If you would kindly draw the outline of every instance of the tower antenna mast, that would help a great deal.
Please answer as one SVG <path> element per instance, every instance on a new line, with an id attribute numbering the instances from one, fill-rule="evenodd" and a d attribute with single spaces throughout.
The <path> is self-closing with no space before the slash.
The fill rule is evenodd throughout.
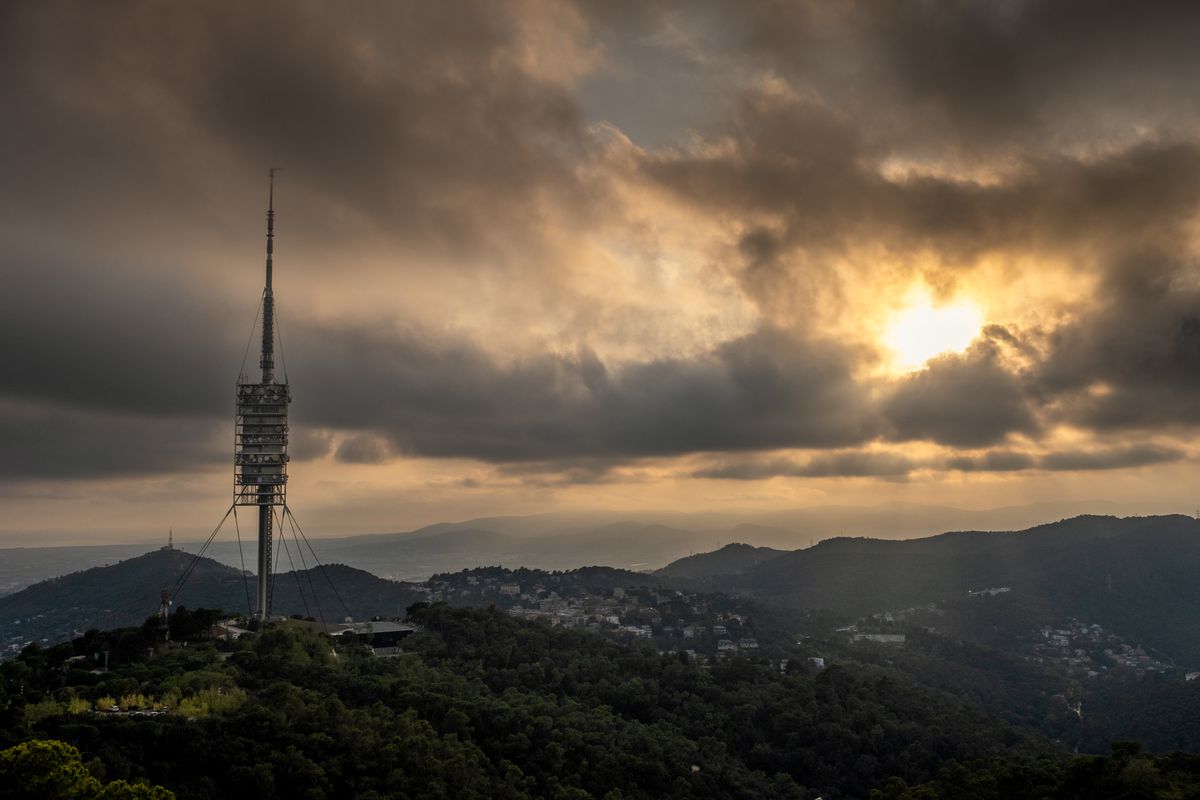
<path id="1" fill-rule="evenodd" d="M 262 297 L 262 318 L 261 383 L 246 383 L 241 377 L 237 385 L 237 407 L 235 425 L 235 471 L 234 504 L 258 506 L 257 618 L 264 621 L 270 616 L 274 508 L 286 505 L 288 423 L 286 410 L 291 399 L 287 381 L 276 382 L 274 368 L 274 332 L 273 261 L 274 222 L 273 191 L 276 168 L 270 168 L 267 219 L 265 279 Z"/>

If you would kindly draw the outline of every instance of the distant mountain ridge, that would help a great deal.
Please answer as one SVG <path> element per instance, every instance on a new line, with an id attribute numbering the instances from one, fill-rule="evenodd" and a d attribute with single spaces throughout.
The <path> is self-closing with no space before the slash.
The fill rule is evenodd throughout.
<path id="1" fill-rule="evenodd" d="M 992 588 L 1007 588 L 1031 619 L 1071 616 L 1120 631 L 1177 658 L 1200 666 L 1200 521 L 1180 515 L 1124 518 L 1086 515 L 1015 532 L 953 532 L 920 539 L 895 541 L 861 538 L 834 538 L 806 549 L 784 553 L 731 574 L 722 559 L 714 559 L 707 573 L 694 568 L 705 561 L 691 561 L 692 572 L 682 580 L 705 589 L 747 594 L 767 602 L 793 608 L 827 609 L 855 616 L 907 608 L 967 596 L 969 592 Z M 663 575 L 684 565 L 678 562 L 663 569 Z"/>
<path id="2" fill-rule="evenodd" d="M 193 554 L 177 549 L 163 548 L 107 566 L 97 567 L 44 581 L 0 598 L 0 642 L 6 652 L 30 640 L 47 639 L 49 643 L 65 640 L 88 629 L 139 625 L 158 611 L 161 590 L 171 588 L 193 560 Z M 402 615 L 409 604 L 425 598 L 425 594 L 412 585 L 385 580 L 346 565 L 334 564 L 323 567 L 276 574 L 273 584 L 273 613 L 283 615 L 321 616 L 330 621 L 341 620 L 347 613 L 360 620 L 375 615 Z M 218 608 L 230 613 L 246 612 L 254 592 L 254 578 L 209 558 L 201 558 L 176 598 L 176 606 Z"/>
<path id="3" fill-rule="evenodd" d="M 343 577 L 357 588 L 345 598 L 352 614 L 397 613 L 420 595 L 415 588 L 370 574 L 443 573 L 484 565 L 566 570 L 592 564 L 644 571 L 664 563 L 657 577 L 680 587 L 743 594 L 772 604 L 799 609 L 826 609 L 853 616 L 903 609 L 965 596 L 973 590 L 1008 586 L 1030 620 L 1070 616 L 1111 627 L 1173 657 L 1200 666 L 1200 522 L 1184 516 L 1124 517 L 1084 515 L 1013 532 L 959 531 L 906 541 L 839 536 L 798 551 L 748 545 L 689 555 L 698 534 L 662 523 L 586 518 L 595 527 L 524 537 L 470 525 L 440 526 L 433 532 L 347 539 L 316 542 L 324 560 L 348 563 Z M 5 646 L 22 641 L 22 628 L 40 613 L 38 627 L 63 637 L 78 629 L 138 623 L 157 608 L 159 589 L 171 585 L 191 555 L 165 549 L 112 566 L 109 573 L 82 572 L 0 598 L 0 632 Z M 239 571 L 206 559 L 179 602 L 235 610 L 246 609 L 246 587 Z M 276 581 L 275 610 L 316 616 L 318 609 L 304 606 L 300 588 L 316 589 L 324 617 L 345 614 L 318 572 L 280 575 Z M 719 542 L 746 531 L 746 526 L 703 534 Z M 119 585 L 138 587 L 136 592 L 120 598 L 110 593 Z M 144 559 L 159 559 L 153 572 L 138 571 Z M 538 517 L 537 524 L 553 530 L 554 517 Z"/>
<path id="4" fill-rule="evenodd" d="M 591 564 L 646 570 L 658 569 L 686 555 L 709 551 L 732 541 L 790 551 L 838 536 L 869 536 L 882 539 L 906 539 L 951 530 L 1020 530 L 1050 518 L 1083 511 L 1128 514 L 1121 505 L 1110 503 L 1044 503 L 980 510 L 896 502 L 867 506 L 816 506 L 777 510 L 636 511 L 568 511 L 537 514 L 481 517 L 455 522 L 440 522 L 405 532 L 356 535 L 338 538 L 311 538 L 323 561 L 340 562 L 395 580 L 421 581 L 436 573 L 464 569 L 487 563 L 561 570 Z M 0 596 L 43 579 L 92 566 L 100 566 L 144 552 L 145 545 L 109 545 L 103 546 L 0 549 Z M 236 567 L 243 563 L 237 542 L 221 537 L 206 552 L 217 561 Z M 199 541 L 182 546 L 199 548 Z"/>

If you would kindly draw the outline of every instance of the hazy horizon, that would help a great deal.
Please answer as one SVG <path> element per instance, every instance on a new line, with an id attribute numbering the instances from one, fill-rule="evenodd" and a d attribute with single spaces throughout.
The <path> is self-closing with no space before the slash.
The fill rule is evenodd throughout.
<path id="1" fill-rule="evenodd" d="M 859 505 L 820 505 L 764 510 L 717 509 L 688 511 L 653 509 L 626 512 L 588 509 L 438 519 L 416 525 L 368 530 L 346 530 L 322 533 L 313 540 L 338 540 L 359 537 L 417 534 L 442 527 L 452 529 L 489 521 L 510 523 L 491 526 L 522 536 L 542 535 L 557 530 L 569 535 L 594 519 L 598 525 L 625 522 L 660 524 L 701 532 L 725 532 L 740 525 L 776 528 L 794 533 L 799 546 L 816 536 L 818 540 L 844 535 L 894 539 L 924 538 L 958 530 L 1020 530 L 1080 515 L 1106 515 L 1123 517 L 1195 514 L 1195 509 L 1095 501 L 1065 501 L 984 508 L 968 508 L 897 502 Z M 210 532 L 187 526 L 160 531 L 155 529 L 139 531 L 72 529 L 8 533 L 0 538 L 0 548 L 77 547 L 123 545 L 160 546 L 172 538 L 177 546 L 200 545 Z M 237 541 L 232 521 L 226 524 L 213 542 L 229 544 Z M 242 521 L 242 538 L 250 542 L 254 532 L 249 514 Z M 548 522 L 526 527 L 534 532 L 523 531 L 521 523 L 544 520 Z M 899 521 L 892 516 L 896 512 L 912 512 Z"/>

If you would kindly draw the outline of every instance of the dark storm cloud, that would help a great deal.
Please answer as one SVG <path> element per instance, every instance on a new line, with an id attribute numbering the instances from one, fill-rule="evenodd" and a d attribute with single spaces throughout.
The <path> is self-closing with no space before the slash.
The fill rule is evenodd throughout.
<path id="1" fill-rule="evenodd" d="M 296 244 L 346 251 L 363 232 L 458 256 L 488 254 L 495 259 L 518 244 L 527 255 L 541 247 L 537 208 L 550 201 L 558 214 L 584 213 L 598 187 L 581 185 L 573 172 L 583 155 L 583 129 L 576 104 L 555 76 L 534 75 L 525 67 L 519 20 L 500 4 L 354 4 L 221 2 L 199 5 L 131 1 L 101 5 L 54 1 L 6 6 L 0 94 L 8 122 L 0 131 L 4 160 L 0 206 L 11 220 L 26 220 L 41 232 L 67 219 L 94 238 L 155 237 L 191 223 L 221 227 L 221 198 L 260 180 L 265 164 L 287 164 Z"/>
<path id="2" fill-rule="evenodd" d="M 783 446 L 837 446 L 861 443 L 874 435 L 870 403 L 851 373 L 855 355 L 843 345 L 766 327 L 695 357 L 628 362 L 610 366 L 586 349 L 573 356 L 542 354 L 503 361 L 467 338 L 379 323 L 324 325 L 300 322 L 289 333 L 289 370 L 294 376 L 293 418 L 299 430 L 295 458 L 319 457 L 330 450 L 330 428 L 350 432 L 334 454 L 343 462 L 380 463 L 396 455 L 473 457 L 496 463 L 539 462 L 573 482 L 593 480 L 594 462 L 708 451 L 748 451 Z M 227 447 L 235 372 L 245 343 L 219 331 L 236 330 L 219 298 L 201 289 L 185 294 L 109 271 L 106 282 L 75 278 L 51 266 L 7 268 L 0 320 L 1 396 L 25 409 L 54 408 L 57 422 L 15 423 L 1 452 L 7 476 L 108 474 L 117 471 L 189 470 Z M 73 458 L 62 457 L 70 440 L 83 452 Z M 33 431 L 54 443 L 38 451 Z"/>
<path id="3" fill-rule="evenodd" d="M 1200 26 L 1200 8 L 1185 0 L 1131 3 L 1120 0 L 1081 0 L 1018 2 L 973 2 L 963 0 L 905 3 L 870 0 L 832 4 L 821 2 L 778 3 L 764 0 L 745 4 L 736 29 L 746 58 L 779 70 L 802 85 L 815 87 L 859 116 L 876 137 L 920 147 L 948 146 L 973 151 L 1018 145 L 1041 149 L 1126 131 L 1135 123 L 1162 125 L 1196 114 L 1198 107 L 1191 88 L 1200 77 L 1200 55 L 1194 45 L 1194 33 Z"/>
<path id="4" fill-rule="evenodd" d="M 333 448 L 333 436 L 331 432 L 324 430 L 301 426 L 292 428 L 289 432 L 288 452 L 291 460 L 296 461 L 318 459 L 328 455 Z"/>
<path id="5" fill-rule="evenodd" d="M 902 478 L 920 465 L 902 454 L 882 452 L 852 452 L 820 454 L 803 461 L 784 458 L 758 458 L 750 457 L 725 460 L 692 473 L 692 477 L 733 480 L 755 480 L 777 476 L 798 477 L 882 477 L 892 479 Z"/>
<path id="6" fill-rule="evenodd" d="M 1025 453 L 1007 450 L 995 450 L 979 455 L 971 455 L 955 456 L 944 460 L 945 469 L 966 472 L 1001 472 L 1018 471 L 1032 468 L 1039 462 L 1032 456 Z"/>
<path id="7" fill-rule="evenodd" d="M 938 466 L 945 469 L 966 472 L 1006 472 L 1033 469 L 1047 471 L 1089 471 L 1121 469 L 1176 462 L 1186 458 L 1187 454 L 1181 449 L 1151 444 L 1134 445 L 1080 450 L 1068 450 L 1039 454 L 1031 454 L 1007 450 L 997 450 L 978 455 L 955 456 L 942 460 Z"/>
<path id="8" fill-rule="evenodd" d="M 1018 378 L 1000 364 L 995 347 L 985 343 L 974 346 L 965 354 L 945 355 L 931 361 L 926 368 L 905 378 L 884 404 L 882 412 L 892 427 L 888 437 L 900 441 L 927 440 L 954 447 L 979 447 L 996 444 L 1012 433 L 1036 433 L 1038 425 L 1034 412 Z"/>
<path id="9" fill-rule="evenodd" d="M 249 303 L 233 309 L 204 288 L 181 291 L 179 282 L 126 274 L 112 267 L 80 271 L 7 254 L 0 261 L 0 409 L 0 475 L 9 479 L 176 473 L 229 461 L 233 419 L 233 389 L 247 344 Z M 322 457 L 331 449 L 330 433 L 305 425 L 293 431 L 291 453 L 296 460 Z M 253 373 L 258 361 L 252 351 L 245 369 Z"/>
<path id="10" fill-rule="evenodd" d="M 210 416 L 223 410 L 232 413 L 232 389 L 245 342 L 230 333 L 247 325 L 205 293 L 181 291 L 179 285 L 160 278 L 124 276 L 109 266 L 98 264 L 85 271 L 4 254 L 0 256 L 0 365 L 0 395 L 84 409 L 151 416 Z"/>
<path id="11" fill-rule="evenodd" d="M 1030 392 L 1044 402 L 1054 402 L 1058 418 L 1083 428 L 1105 430 L 1169 428 L 1200 423 L 1200 411 L 1195 400 L 1200 381 L 1200 293 L 1200 267 L 1167 254 L 1146 251 L 1117 260 L 1100 287 L 1098 305 L 1050 333 L 1045 343 L 1047 355 L 1030 373 Z"/>
<path id="12" fill-rule="evenodd" d="M 368 428 L 386 436 L 399 452 L 436 456 L 464 456 L 493 461 L 539 461 L 579 457 L 637 457 L 706 451 L 747 450 L 792 446 L 819 447 L 861 442 L 872 435 L 868 400 L 849 373 L 852 357 L 843 346 L 766 328 L 693 359 L 662 359 L 608 367 L 587 351 L 574 356 L 540 355 L 503 364 L 467 340 L 432 339 L 418 331 L 355 327 L 301 331 L 297 340 L 296 371 L 305 370 L 321 387 L 356 386 L 355 393 L 326 392 L 306 402 L 306 415 L 326 426 Z"/>
<path id="13" fill-rule="evenodd" d="M 1128 403 L 1142 426 L 1189 420 L 1194 376 L 1186 366 L 1197 356 L 1194 288 L 1178 282 L 1179 264 L 1142 258 L 1114 275 L 1109 305 L 1050 336 L 1046 359 L 1018 377 L 1002 366 L 996 341 L 1024 353 L 1036 352 L 1013 333 L 997 328 L 966 354 L 938 358 L 926 369 L 881 386 L 854 380 L 849 371 L 856 354 L 845 346 L 767 327 L 692 359 L 667 359 L 608 366 L 588 351 L 502 361 L 471 341 L 385 323 L 298 327 L 292 336 L 297 458 L 320 457 L 331 449 L 330 429 L 350 431 L 335 455 L 344 462 L 379 463 L 399 453 L 479 458 L 569 484 L 607 480 L 613 466 L 637 458 L 717 451 L 742 452 L 854 446 L 879 438 L 932 441 L 952 447 L 977 448 L 1037 430 L 1037 404 L 1053 405 L 1067 422 L 1098 425 L 1097 404 Z M 21 413 L 9 412 L 2 469 L 9 478 L 185 470 L 214 459 L 227 444 L 234 366 L 244 343 L 215 333 L 231 326 L 219 301 L 200 292 L 181 295 L 138 280 L 78 281 L 44 266 L 34 273 L 8 270 L 1 319 L 0 354 L 7 365 L 0 388 Z M 802 462 L 766 459 L 729 462 L 697 473 L 704 477 L 903 475 L 915 465 L 900 455 L 855 452 L 819 455 Z M 1133 465 L 1166 451 L 1133 449 L 1125 461 L 1121 451 L 1034 458 L 1004 451 L 949 460 L 946 467 L 959 470 L 1094 469 L 1096 463 Z M 1109 391 L 1095 396 L 1085 390 L 1102 380 Z M 54 417 L 28 416 L 35 409 L 52 409 Z M 57 287 L 53 292 L 31 277 L 35 273 Z"/>
<path id="14" fill-rule="evenodd" d="M 1127 291 L 1115 292 L 1104 324 L 1083 320 L 1049 340 L 1048 358 L 1068 360 L 1079 372 L 1048 366 L 1017 375 L 1003 366 L 998 344 L 1033 353 L 1014 333 L 998 328 L 965 354 L 942 356 L 920 371 L 884 384 L 863 383 L 849 373 L 856 356 L 846 346 L 768 327 L 697 356 L 607 365 L 589 351 L 503 360 L 469 340 L 381 322 L 334 326 L 302 324 L 291 335 L 296 459 L 318 457 L 330 452 L 333 430 L 347 431 L 334 456 L 347 463 L 381 463 L 402 454 L 475 458 L 500 464 L 505 474 L 555 485 L 609 481 L 613 468 L 642 458 L 705 452 L 756 453 L 781 448 L 844 448 L 880 439 L 932 441 L 949 447 L 975 449 L 1038 430 L 1037 404 L 1053 401 L 1067 420 L 1082 424 L 1092 407 L 1072 404 L 1099 375 L 1111 389 L 1099 399 L 1114 402 L 1145 382 L 1138 419 L 1164 413 L 1174 401 L 1186 415 L 1190 373 L 1181 367 L 1197 354 L 1190 348 L 1191 290 L 1173 285 L 1174 267 L 1164 266 L 1158 281 L 1143 267 Z M 3 475 L 12 478 L 187 470 L 221 460 L 231 424 L 231 362 L 241 345 L 188 335 L 188 329 L 209 333 L 226 312 L 203 294 L 159 296 L 149 305 L 123 284 L 65 285 L 51 298 L 27 286 L 2 318 L 12 336 L 0 337 L 7 364 Z M 1180 451 L 1156 446 L 1135 446 L 1037 456 L 1003 450 L 924 463 L 896 453 L 850 451 L 819 453 L 803 460 L 749 457 L 720 462 L 694 473 L 698 477 L 750 480 L 777 475 L 800 477 L 902 477 L 917 468 L 981 471 L 1100 469 L 1165 462 L 1182 457 Z M 104 354 L 124 349 L 134 358 L 113 361 Z"/>
<path id="15" fill-rule="evenodd" d="M 496 3 L 327 6 L 315 3 L 167 5 L 133 0 L 106 6 L 69 2 L 5 5 L 0 26 L 0 100 L 7 118 L 0 130 L 0 205 L 6 244 L 0 265 L 0 399 L 24 409 L 54 408 L 58 423 L 5 421 L 4 474 L 27 477 L 188 470 L 203 463 L 232 412 L 231 389 L 244 342 L 246 306 L 228 307 L 195 267 L 231 229 L 224 205 L 270 164 L 289 164 L 288 247 L 336 252 L 351 273 L 364 256 L 359 234 L 445 254 L 481 256 L 501 264 L 515 253 L 535 272 L 547 203 L 562 217 L 581 221 L 599 187 L 581 185 L 574 171 L 586 157 L 579 110 L 557 74 L 534 74 L 520 27 L 538 20 L 515 17 Z M 320 457 L 332 448 L 328 433 L 296 436 L 295 458 Z M 363 461 L 371 449 L 356 445 L 379 435 L 367 429 L 343 443 L 338 456 Z M 148 421 L 124 449 L 116 445 L 141 416 Z M 96 455 L 65 456 L 72 440 Z M 296 405 L 297 418 L 310 423 L 303 400 Z M 47 437 L 42 449 L 28 433 Z"/>
<path id="16" fill-rule="evenodd" d="M 1200 150 L 1193 143 L 1151 142 L 1096 158 L 1032 155 L 1010 180 L 986 185 L 930 176 L 894 181 L 884 178 L 869 159 L 870 153 L 854 148 L 855 129 L 835 111 L 804 102 L 794 106 L 761 100 L 745 104 L 734 123 L 739 136 L 734 151 L 690 155 L 673 152 L 650 155 L 643 164 L 647 174 L 686 201 L 712 212 L 745 219 L 747 231 L 740 238 L 740 278 L 748 294 L 770 309 L 782 294 L 812 298 L 813 269 L 836 255 L 872 243 L 902 252 L 928 252 L 944 262 L 962 268 L 983 254 L 999 252 L 1049 256 L 1087 264 L 1106 260 L 1109 249 L 1179 237 L 1200 202 Z M 775 220 L 769 228 L 752 222 L 763 215 Z M 828 270 L 818 270 L 821 287 L 830 281 Z"/>
<path id="17" fill-rule="evenodd" d="M 1185 458 L 1186 454 L 1179 449 L 1152 445 L 1137 445 L 1089 451 L 1067 451 L 1049 454 L 1039 459 L 1038 466 L 1043 469 L 1056 470 L 1085 471 L 1117 469 L 1174 462 Z"/>
<path id="18" fill-rule="evenodd" d="M 19 482 L 42 478 L 86 478 L 102 476 L 152 475 L 171 475 L 231 461 L 227 445 L 230 437 L 215 420 L 190 418 L 176 419 L 155 416 L 86 412 L 43 401 L 23 402 L 0 397 L 0 479 Z"/>
<path id="19" fill-rule="evenodd" d="M 335 452 L 335 458 L 343 463 L 362 464 L 379 464 L 384 463 L 392 456 L 387 441 L 373 434 L 357 434 L 343 440 L 338 446 Z"/>
<path id="20" fill-rule="evenodd" d="M 503 476 L 517 479 L 524 485 L 536 487 L 551 487 L 581 485 L 594 485 L 614 482 L 619 479 L 617 470 L 628 463 L 629 459 L 621 457 L 578 457 L 545 461 L 518 462 L 499 465 L 496 472 Z"/>
<path id="21" fill-rule="evenodd" d="M 318 457 L 330 451 L 330 429 L 352 432 L 334 454 L 340 461 L 378 464 L 397 454 L 470 457 L 493 462 L 541 462 L 577 482 L 595 471 L 589 463 L 703 452 L 856 445 L 874 436 L 873 412 L 867 394 L 850 373 L 856 355 L 844 345 L 767 327 L 696 356 L 606 365 L 587 349 L 573 356 L 545 354 L 502 360 L 471 340 L 380 321 L 330 326 L 300 321 L 289 332 L 289 370 L 293 377 L 293 416 L 299 431 L 295 457 Z M 177 452 L 177 469 L 193 468 L 189 453 L 227 446 L 223 427 L 232 424 L 232 385 L 244 343 L 216 331 L 233 328 L 219 299 L 200 291 L 183 295 L 109 273 L 107 282 L 74 281 L 43 267 L 30 274 L 10 269 L 5 280 L 19 290 L 0 299 L 0 355 L 9 366 L 0 376 L 0 396 L 28 407 L 50 406 L 76 423 L 62 428 L 83 441 L 105 441 L 109 417 L 153 420 L 123 458 L 135 464 L 143 451 Z M 12 435 L 3 455 L 7 474 L 51 475 L 65 468 L 30 455 L 36 440 Z M 90 462 L 103 474 L 114 455 L 93 462 L 80 458 L 71 474 L 85 474 Z M 162 468 L 157 455 L 144 461 L 146 471 Z"/>
<path id="22" fill-rule="evenodd" d="M 1054 471 L 1088 471 L 1111 470 L 1176 462 L 1188 457 L 1181 449 L 1149 444 L 1034 454 L 1010 450 L 994 450 L 976 455 L 964 455 L 945 458 L 915 459 L 896 453 L 869 451 L 855 451 L 821 454 L 805 460 L 749 456 L 724 459 L 691 473 L 692 477 L 714 479 L 751 481 L 775 477 L 872 477 L 899 480 L 918 470 L 973 472 L 1009 472 L 1029 470 Z"/>

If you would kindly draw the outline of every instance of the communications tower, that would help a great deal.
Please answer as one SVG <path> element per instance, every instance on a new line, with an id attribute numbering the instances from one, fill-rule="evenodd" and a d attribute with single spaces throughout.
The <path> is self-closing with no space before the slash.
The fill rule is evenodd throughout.
<path id="1" fill-rule="evenodd" d="M 246 375 L 240 375 L 236 387 L 234 506 L 256 506 L 258 518 L 257 565 L 257 618 L 266 621 L 271 611 L 271 593 L 273 524 L 276 508 L 284 509 L 287 483 L 288 405 L 291 399 L 286 377 L 280 382 L 275 375 L 274 350 L 275 330 L 273 288 L 273 181 L 275 169 L 271 169 L 267 217 L 265 283 L 261 300 L 262 336 L 260 364 L 261 381 L 249 382 Z"/>
<path id="2" fill-rule="evenodd" d="M 311 556 L 313 566 L 321 572 L 348 618 L 350 612 L 286 502 L 289 427 L 288 409 L 291 399 L 281 338 L 282 381 L 275 376 L 275 349 L 278 325 L 273 296 L 274 180 L 276 169 L 271 169 L 267 213 L 265 279 L 261 299 L 261 334 L 260 379 L 254 383 L 247 375 L 244 360 L 236 384 L 233 500 L 222 518 L 179 576 L 159 611 L 164 616 L 231 515 L 237 530 L 239 559 L 242 555 L 242 540 L 237 510 L 239 506 L 255 506 L 258 520 L 257 562 L 257 605 L 251 600 L 245 561 L 241 563 L 248 614 L 265 623 L 271 616 L 274 563 L 285 555 L 295 578 L 306 616 L 311 617 L 301 578 L 306 575 L 317 617 L 325 618 L 305 553 Z M 292 551 L 287 542 L 287 530 L 290 529 L 300 567 L 295 564 Z"/>

